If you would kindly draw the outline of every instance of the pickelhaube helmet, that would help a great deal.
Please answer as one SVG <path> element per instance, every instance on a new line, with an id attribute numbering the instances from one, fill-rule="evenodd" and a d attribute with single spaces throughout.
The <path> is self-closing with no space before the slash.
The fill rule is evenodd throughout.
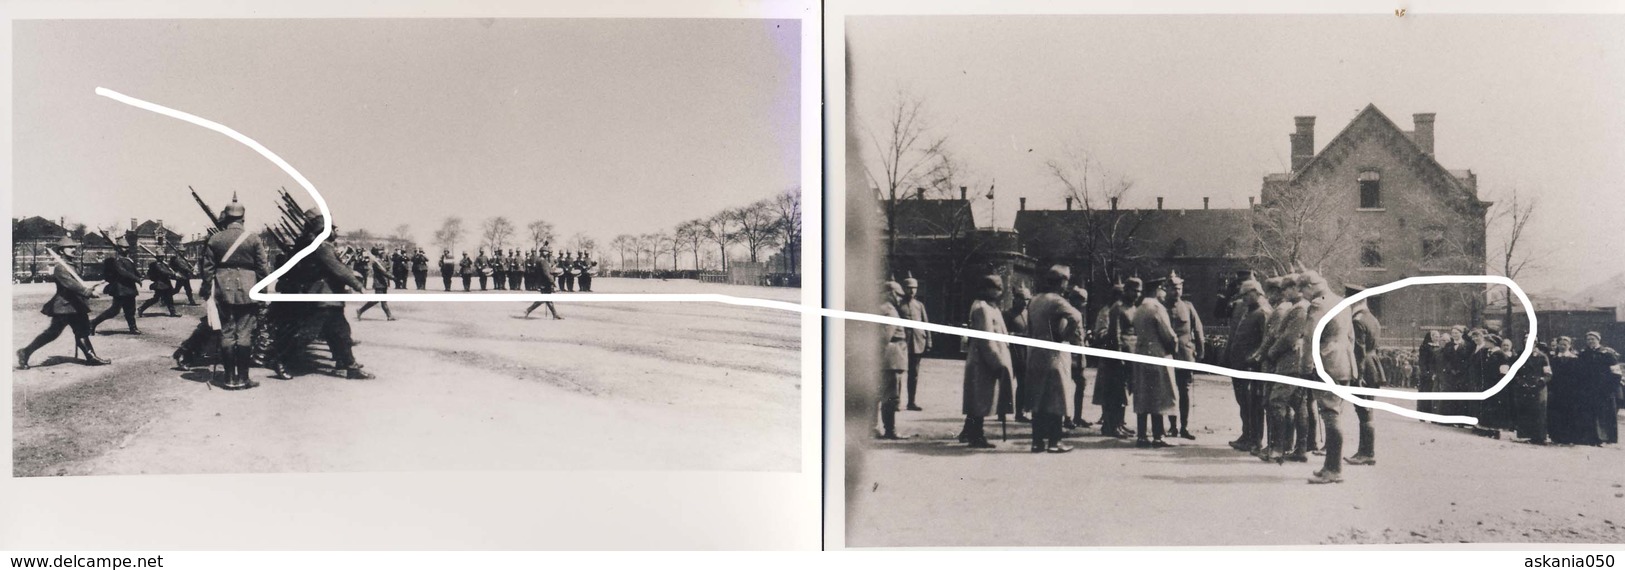
<path id="1" fill-rule="evenodd" d="M 235 191 L 231 202 L 222 209 L 222 218 L 244 219 L 246 212 L 244 207 L 238 200 Z"/>
<path id="2" fill-rule="evenodd" d="M 64 235 L 53 247 L 54 251 L 59 255 L 67 257 L 75 257 L 79 254 L 77 253 L 78 245 L 69 235 Z"/>

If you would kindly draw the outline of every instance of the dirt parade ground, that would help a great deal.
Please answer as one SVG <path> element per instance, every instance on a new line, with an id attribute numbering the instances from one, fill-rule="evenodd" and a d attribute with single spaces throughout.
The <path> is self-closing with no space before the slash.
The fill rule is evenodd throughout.
<path id="1" fill-rule="evenodd" d="M 389 322 L 376 306 L 357 322 L 358 303 L 348 304 L 358 359 L 377 379 L 352 381 L 322 370 L 282 382 L 260 367 L 251 371 L 260 388 L 229 392 L 207 385 L 207 371 L 175 371 L 169 355 L 200 321 L 202 306 L 186 306 L 181 295 L 181 317 L 154 316 L 138 320 L 144 336 L 127 335 L 122 318 L 105 322 L 93 340 L 99 354 L 114 363 L 99 367 L 74 363 L 71 333 L 35 353 L 33 369 L 13 372 L 13 469 L 16 476 L 435 470 L 705 470 L 792 471 L 800 469 L 801 347 L 799 313 L 702 303 L 558 303 L 565 320 L 550 320 L 540 308 L 529 320 L 520 318 L 528 303 L 390 303 L 397 321 Z M 801 290 L 702 284 L 696 282 L 599 278 L 594 291 L 617 293 L 716 293 L 797 302 Z M 50 284 L 13 286 L 13 348 L 23 346 L 48 324 L 38 307 L 52 294 Z M 107 307 L 106 298 L 92 300 L 93 310 Z M 437 275 L 426 292 L 440 291 Z"/>
<path id="2" fill-rule="evenodd" d="M 1201 374 L 1193 388 L 1192 441 L 1171 437 L 1169 449 L 1136 449 L 1132 441 L 1100 437 L 1097 429 L 1073 430 L 1065 440 L 1076 448 L 1068 454 L 1029 453 L 1030 425 L 1010 422 L 1007 442 L 995 417 L 987 419 L 987 432 L 997 449 L 972 450 L 954 440 L 961 426 L 962 361 L 927 359 L 922 367 L 918 402 L 924 411 L 898 412 L 899 441 L 873 441 L 846 508 L 848 546 L 1085 546 L 1302 545 L 1396 543 L 1625 543 L 1625 452 L 1617 446 L 1539 446 L 1513 442 L 1509 431 L 1497 440 L 1380 411 L 1376 416 L 1376 466 L 1343 466 L 1343 484 L 1307 485 L 1318 463 L 1266 463 L 1226 446 L 1239 435 L 1239 420 L 1229 381 Z M 1345 457 L 1353 453 L 1358 435 L 1351 404 L 1344 404 Z M 1085 402 L 1085 420 L 1098 420 L 1099 408 Z"/>

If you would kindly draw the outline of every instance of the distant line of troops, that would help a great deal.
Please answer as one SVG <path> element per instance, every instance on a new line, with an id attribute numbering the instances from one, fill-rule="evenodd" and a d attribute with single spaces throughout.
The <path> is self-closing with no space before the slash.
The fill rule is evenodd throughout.
<path id="1" fill-rule="evenodd" d="M 1098 313 L 1094 328 L 1084 325 L 1088 291 L 1071 285 L 1070 269 L 1056 264 L 1038 278 L 1038 296 L 1018 288 L 1010 311 L 998 310 L 1005 283 L 998 275 L 984 277 L 970 311 L 971 329 L 1049 341 L 1193 362 L 1203 358 L 1202 324 L 1193 305 L 1183 297 L 1183 280 L 1176 275 L 1143 281 L 1135 277 L 1113 287 L 1119 298 Z M 971 338 L 965 365 L 963 409 L 966 419 L 960 440 L 978 449 L 995 447 L 985 436 L 984 418 L 994 412 L 1032 423 L 1031 452 L 1065 453 L 1072 448 L 1061 441 L 1065 430 L 1092 426 L 1083 419 L 1084 359 L 1082 355 Z M 1341 398 L 1329 391 L 1233 378 L 1234 395 L 1239 405 L 1242 435 L 1229 445 L 1272 463 L 1307 462 L 1310 454 L 1325 455 L 1324 465 L 1308 481 L 1317 484 L 1341 482 L 1341 464 L 1375 465 L 1374 435 L 1370 409 L 1358 406 L 1359 444 L 1353 457 L 1342 458 Z M 1258 281 L 1248 272 L 1229 308 L 1236 328 L 1219 361 L 1228 368 L 1278 374 L 1319 382 L 1311 348 L 1315 325 L 1343 298 L 1333 293 L 1325 279 L 1313 270 Z M 1092 403 L 1101 407 L 1100 430 L 1104 436 L 1136 439 L 1136 447 L 1166 448 L 1165 435 L 1196 439 L 1189 431 L 1191 372 L 1169 366 L 1105 359 L 1100 364 Z M 1381 326 L 1362 301 L 1332 317 L 1322 333 L 1319 355 L 1328 374 L 1339 384 L 1381 388 L 1383 376 L 1375 354 Z M 884 335 L 879 438 L 896 440 L 895 422 L 901 379 L 909 377 L 911 403 L 918 363 L 906 327 L 888 326 Z M 882 315 L 909 318 L 902 309 L 917 300 L 894 281 L 883 287 Z M 1317 449 L 1315 415 L 1319 416 L 1325 450 Z M 1128 428 L 1125 413 L 1132 402 L 1137 429 Z M 1066 380 L 1074 383 L 1069 416 Z"/>
<path id="2" fill-rule="evenodd" d="M 188 369 L 216 345 L 223 373 L 211 382 L 230 390 L 258 387 L 248 374 L 255 363 L 270 368 L 277 379 L 292 379 L 289 367 L 313 340 L 321 340 L 329 347 L 335 371 L 352 380 L 373 378 L 354 357 L 352 332 L 341 301 L 259 303 L 248 296 L 251 288 L 270 274 L 270 268 L 282 264 L 254 233 L 243 229 L 245 210 L 234 198 L 217 219 L 219 229 L 207 239 L 201 264 L 199 297 L 203 297 L 207 315 L 172 355 L 178 369 Z M 97 354 L 91 340 L 99 324 L 123 312 L 131 335 L 141 335 L 135 317 L 159 302 L 175 317 L 173 295 L 184 290 L 193 304 L 190 267 L 170 256 L 160 256 L 149 267 L 147 278 L 155 295 L 139 308 L 134 305 L 142 279 L 128 253 L 138 245 L 134 232 L 125 236 L 129 248 L 119 248 L 104 262 L 105 286 L 100 294 L 90 288 L 71 267 L 78 254 L 76 245 L 66 237 L 51 249 L 58 256 L 53 271 L 54 294 L 41 309 L 52 321 L 45 331 L 16 353 L 18 369 L 29 369 L 33 353 L 71 328 L 77 349 L 92 366 L 110 363 Z M 333 294 L 364 291 L 370 279 L 375 292 L 385 292 L 391 284 L 405 289 L 407 273 L 414 275 L 418 289 L 424 289 L 428 262 L 421 249 L 409 258 L 400 250 L 384 262 L 382 249 L 338 251 L 333 244 L 334 232 L 274 283 L 277 294 Z M 482 288 L 494 276 L 498 288 L 555 293 L 555 281 L 567 291 L 590 291 L 597 264 L 584 253 L 554 255 L 544 247 L 519 259 L 518 251 L 470 260 L 466 254 L 460 264 L 451 263 L 449 250 L 440 261 L 447 291 L 454 271 L 463 276 L 465 292 L 473 276 L 479 274 Z M 323 214 L 313 207 L 303 214 L 307 222 L 291 250 L 303 251 L 323 232 Z M 91 320 L 90 300 L 105 294 L 113 299 L 109 308 Z M 545 305 L 555 320 L 561 318 L 551 302 L 533 302 L 524 315 Z M 382 305 L 388 319 L 394 320 L 386 302 L 368 302 L 358 309 L 357 318 L 374 305 Z"/>

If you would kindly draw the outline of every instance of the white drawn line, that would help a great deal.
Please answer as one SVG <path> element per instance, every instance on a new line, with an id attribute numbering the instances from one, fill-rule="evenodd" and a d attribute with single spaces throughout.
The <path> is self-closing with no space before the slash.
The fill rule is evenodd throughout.
<path id="1" fill-rule="evenodd" d="M 95 93 L 122 103 L 181 120 L 224 134 L 261 154 L 296 180 L 312 196 L 323 215 L 323 229 L 315 240 L 250 289 L 250 298 L 266 302 L 311 301 L 341 302 L 380 301 L 419 302 L 514 302 L 531 301 L 574 302 L 709 302 L 816 314 L 823 317 L 870 322 L 1072 353 L 1190 370 L 1235 378 L 1273 382 L 1333 392 L 1356 405 L 1386 410 L 1403 416 L 1430 421 L 1476 425 L 1478 419 L 1468 416 L 1448 416 L 1421 412 L 1370 399 L 1359 398 L 1355 395 L 1414 400 L 1483 400 L 1500 391 L 1527 360 L 1534 345 L 1536 319 L 1525 292 L 1508 278 L 1493 276 L 1441 276 L 1415 277 L 1368 289 L 1339 303 L 1318 323 L 1312 338 L 1314 359 L 1321 382 L 1268 373 L 1237 370 L 1213 365 L 1052 342 L 870 314 L 786 302 L 718 294 L 594 294 L 590 296 L 533 293 L 484 295 L 372 293 L 338 294 L 306 294 L 264 293 L 265 288 L 317 248 L 331 233 L 331 213 L 323 197 L 304 176 L 273 152 L 252 139 L 224 125 L 187 113 L 129 96 L 98 86 Z M 1411 285 L 1442 283 L 1499 283 L 1507 286 L 1519 296 L 1529 317 L 1530 331 L 1524 353 L 1495 387 L 1480 393 L 1452 392 L 1421 393 L 1337 385 L 1327 373 L 1319 355 L 1320 334 L 1332 317 L 1362 298 Z"/>

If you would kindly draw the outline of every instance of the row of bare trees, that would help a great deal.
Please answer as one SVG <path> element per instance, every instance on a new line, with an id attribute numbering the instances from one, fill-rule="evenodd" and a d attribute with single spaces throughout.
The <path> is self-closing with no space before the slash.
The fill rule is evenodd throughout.
<path id="1" fill-rule="evenodd" d="M 766 253 L 776 248 L 782 253 L 782 267 L 773 268 L 786 273 L 799 273 L 802 228 L 801 223 L 801 188 L 795 186 L 768 198 L 740 207 L 727 209 L 706 217 L 681 222 L 671 229 L 642 234 L 621 234 L 609 242 L 610 252 L 617 254 L 621 270 L 679 270 L 687 253 L 693 263 L 686 268 L 726 270 L 731 262 L 730 252 L 742 248 L 751 264 L 761 261 Z"/>
<path id="2" fill-rule="evenodd" d="M 546 246 L 553 251 L 587 252 L 594 258 L 601 257 L 596 239 L 581 232 L 574 233 L 561 243 L 552 223 L 544 220 L 534 220 L 525 225 L 522 234 L 520 228 L 506 216 L 494 216 L 483 221 L 480 226 L 478 246 L 488 252 L 513 249 L 538 250 Z M 442 250 L 457 251 L 467 233 L 462 217 L 452 216 L 446 218 L 439 229 L 434 232 L 433 243 Z"/>

